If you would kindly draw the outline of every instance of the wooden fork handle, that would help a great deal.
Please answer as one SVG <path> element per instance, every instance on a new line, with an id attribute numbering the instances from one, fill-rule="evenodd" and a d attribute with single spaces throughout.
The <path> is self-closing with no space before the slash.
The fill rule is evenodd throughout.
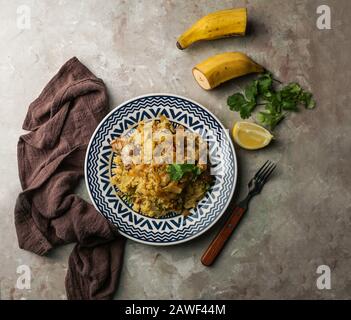
<path id="1" fill-rule="evenodd" d="M 218 233 L 202 256 L 201 261 L 203 265 L 208 266 L 212 265 L 218 255 L 221 251 L 227 241 L 240 221 L 242 217 L 246 210 L 246 209 L 239 206 L 236 206 L 233 212 L 225 223 L 221 230 Z"/>

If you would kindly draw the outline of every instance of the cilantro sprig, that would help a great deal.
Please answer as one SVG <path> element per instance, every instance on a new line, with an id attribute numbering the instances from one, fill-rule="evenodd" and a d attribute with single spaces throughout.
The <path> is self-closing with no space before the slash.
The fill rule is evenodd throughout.
<path id="1" fill-rule="evenodd" d="M 267 72 L 262 75 L 258 79 L 254 80 L 246 86 L 243 93 L 235 93 L 227 98 L 227 104 L 231 110 L 239 112 L 242 119 L 246 119 L 250 117 L 252 113 L 258 105 L 264 105 L 264 110 L 259 112 L 257 119 L 261 124 L 269 127 L 272 131 L 276 126 L 286 115 L 290 111 L 297 112 L 299 105 L 303 105 L 306 109 L 312 109 L 315 107 L 315 103 L 310 92 L 304 91 L 298 83 L 291 83 L 283 87 L 279 90 L 276 90 L 273 85 L 273 79 L 272 74 Z"/>
<path id="2" fill-rule="evenodd" d="M 197 166 L 194 164 L 169 164 L 167 168 L 167 172 L 169 173 L 171 180 L 175 181 L 179 181 L 186 173 L 193 173 L 194 177 L 198 177 L 201 173 L 201 169 Z"/>

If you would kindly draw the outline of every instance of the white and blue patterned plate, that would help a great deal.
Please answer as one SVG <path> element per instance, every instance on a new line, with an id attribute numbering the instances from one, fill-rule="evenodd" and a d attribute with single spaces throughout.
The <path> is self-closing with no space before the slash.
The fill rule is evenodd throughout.
<path id="1" fill-rule="evenodd" d="M 233 144 L 227 131 L 216 117 L 204 107 L 193 101 L 180 96 L 168 94 L 151 94 L 132 99 L 115 108 L 103 119 L 95 131 L 88 146 L 85 163 L 85 169 L 86 185 L 92 201 L 97 210 L 118 227 L 120 233 L 131 239 L 145 244 L 158 245 L 171 245 L 181 243 L 193 239 L 206 231 L 217 222 L 226 209 L 232 197 L 235 188 L 237 175 L 237 164 Z M 125 134 L 133 128 L 142 120 L 146 121 L 157 118 L 161 114 L 165 115 L 175 125 L 180 124 L 192 131 L 199 133 L 208 144 L 212 171 L 214 175 L 214 184 L 199 203 L 186 218 L 180 214 L 171 213 L 162 218 L 150 218 L 133 211 L 131 207 L 126 200 L 116 194 L 116 189 L 110 182 L 113 152 L 110 146 L 111 140 Z"/>

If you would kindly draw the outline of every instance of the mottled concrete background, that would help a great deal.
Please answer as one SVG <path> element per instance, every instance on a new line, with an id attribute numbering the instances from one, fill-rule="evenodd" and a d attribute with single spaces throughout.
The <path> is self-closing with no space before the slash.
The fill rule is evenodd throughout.
<path id="1" fill-rule="evenodd" d="M 43 87 L 65 61 L 75 55 L 97 75 L 105 80 L 110 93 L 112 108 L 125 100 L 138 95 L 154 92 L 168 92 L 183 95 L 198 101 L 209 108 L 230 129 L 238 118 L 237 114 L 229 111 L 226 105 L 226 96 L 241 87 L 247 79 L 231 82 L 212 92 L 205 92 L 194 82 L 190 69 L 205 57 L 225 51 L 244 51 L 272 72 L 283 82 L 298 81 L 314 93 L 319 106 L 314 110 L 291 114 L 276 130 L 277 141 L 264 150 L 252 152 L 236 148 L 239 164 L 239 181 L 236 200 L 245 194 L 247 181 L 261 164 L 268 158 L 279 162 L 279 168 L 260 196 L 253 200 L 248 214 L 214 267 L 206 268 L 200 264 L 200 256 L 214 234 L 216 227 L 200 238 L 183 245 L 165 248 L 151 247 L 128 241 L 125 262 L 120 287 L 116 295 L 116 299 L 164 298 L 168 299 L 193 298 L 241 299 L 258 298 L 303 298 L 351 298 L 351 237 L 350 233 L 351 193 L 351 118 L 350 103 L 351 69 L 350 64 L 351 0 L 317 0 L 177 1 L 102 1 L 94 0 L 58 1 L 0 0 L 0 149 L 1 155 L 0 178 L 0 293 L 2 299 L 65 299 L 64 278 L 71 245 L 55 250 L 47 257 L 39 257 L 18 248 L 13 221 L 13 209 L 16 196 L 20 190 L 16 160 L 16 145 L 28 104 L 37 97 Z M 247 6 L 251 33 L 245 38 L 228 39 L 198 44 L 185 51 L 179 51 L 175 46 L 176 37 L 191 23 L 208 12 L 235 6 Z M 327 3 L 332 9 L 332 30 L 318 30 L 316 26 L 316 7 Z M 32 273 L 31 290 L 16 290 L 16 268 L 23 264 L 30 266 Z M 331 290 L 318 290 L 316 286 L 316 269 L 322 263 L 331 267 Z M 18 30 L 16 9 L 23 3 L 31 8 L 31 29 Z"/>

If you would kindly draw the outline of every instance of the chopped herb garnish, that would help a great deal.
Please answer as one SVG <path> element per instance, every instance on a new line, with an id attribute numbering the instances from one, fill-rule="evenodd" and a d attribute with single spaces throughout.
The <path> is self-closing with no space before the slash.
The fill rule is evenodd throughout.
<path id="1" fill-rule="evenodd" d="M 186 173 L 192 173 L 196 177 L 200 175 L 201 173 L 201 169 L 197 166 L 194 164 L 170 164 L 167 168 L 167 172 L 169 173 L 171 180 L 175 181 L 179 181 Z"/>

